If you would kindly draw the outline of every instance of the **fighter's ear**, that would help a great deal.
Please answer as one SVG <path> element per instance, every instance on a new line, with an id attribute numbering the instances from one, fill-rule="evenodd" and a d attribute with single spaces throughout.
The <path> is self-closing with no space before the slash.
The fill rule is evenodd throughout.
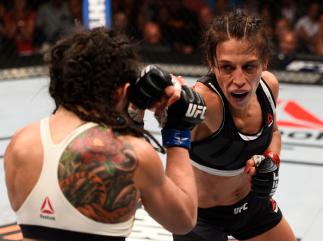
<path id="1" fill-rule="evenodd" d="M 128 81 L 127 83 L 119 87 L 116 91 L 116 96 L 117 100 L 120 100 L 118 101 L 125 99 L 127 95 L 130 84 Z"/>
<path id="2" fill-rule="evenodd" d="M 268 68 L 268 60 L 264 60 L 262 64 L 263 71 L 266 71 Z"/>
<path id="3" fill-rule="evenodd" d="M 131 84 L 127 83 L 117 88 L 115 95 L 116 105 L 116 110 L 121 111 L 125 108 L 124 107 L 128 101 L 127 92 L 128 94 L 128 89 L 130 85 Z"/>
<path id="4" fill-rule="evenodd" d="M 211 71 L 214 72 L 214 71 L 216 67 L 216 60 L 215 59 L 211 60 L 209 59 L 207 60 L 208 64 L 208 65 Z"/>

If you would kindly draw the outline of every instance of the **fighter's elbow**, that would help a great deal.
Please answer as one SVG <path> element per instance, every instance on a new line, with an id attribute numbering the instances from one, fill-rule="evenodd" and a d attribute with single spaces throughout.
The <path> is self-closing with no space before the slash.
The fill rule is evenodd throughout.
<path id="1" fill-rule="evenodd" d="M 172 232 L 175 234 L 182 234 L 180 235 L 186 234 L 193 230 L 193 229 L 196 225 L 196 220 L 187 220 L 187 221 L 184 226 L 180 229 L 177 230 L 177 232 Z"/>
<path id="2" fill-rule="evenodd" d="M 194 214 L 186 215 L 181 218 L 174 216 L 174 222 L 176 224 L 172 226 L 170 231 L 174 234 L 178 234 L 181 235 L 186 234 L 192 230 L 196 225 L 197 219 L 197 214 L 196 212 L 192 213 Z"/>

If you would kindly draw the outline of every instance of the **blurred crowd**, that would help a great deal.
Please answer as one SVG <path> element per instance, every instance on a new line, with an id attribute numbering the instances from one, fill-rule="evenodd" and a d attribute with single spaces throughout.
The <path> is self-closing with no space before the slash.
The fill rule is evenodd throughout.
<path id="1" fill-rule="evenodd" d="M 66 1 L 62 0 L 35 1 L 29 0 L 0 0 L 0 51 L 4 53 L 22 55 L 30 55 L 40 51 L 54 43 L 59 37 L 68 33 L 74 28 L 76 19 L 82 22 L 82 0 L 70 0 Z"/>
<path id="2" fill-rule="evenodd" d="M 214 16 L 223 13 L 232 8 L 243 8 L 250 13 L 262 17 L 265 21 L 274 44 L 273 55 L 277 63 L 284 65 L 293 59 L 296 54 L 302 53 L 323 56 L 323 6 L 322 1 L 284 0 L 270 0 L 266 1 L 250 0 L 112 0 L 112 26 L 115 30 L 126 33 L 136 40 L 143 51 L 161 53 L 176 52 L 187 55 L 201 51 L 200 47 L 203 36 L 203 32 L 211 22 Z M 0 54 L 15 54 L 19 56 L 30 55 L 43 52 L 60 37 L 72 31 L 76 24 L 82 24 L 82 0 L 0 0 Z"/>

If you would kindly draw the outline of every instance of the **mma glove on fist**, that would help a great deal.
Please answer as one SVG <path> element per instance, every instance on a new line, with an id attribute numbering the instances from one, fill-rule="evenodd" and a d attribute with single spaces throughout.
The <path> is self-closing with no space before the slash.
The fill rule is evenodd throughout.
<path id="1" fill-rule="evenodd" d="M 205 118 L 206 106 L 204 100 L 200 94 L 195 91 L 191 88 L 185 85 L 181 85 L 181 95 L 179 100 L 178 100 L 166 109 L 163 118 L 163 123 L 165 123 L 161 126 L 165 129 L 191 130 L 198 124 L 202 122 Z"/>
<path id="2" fill-rule="evenodd" d="M 181 85 L 181 94 L 180 99 L 167 108 L 163 110 L 161 115 L 157 119 L 162 127 L 163 127 L 162 132 L 163 145 L 166 147 L 177 146 L 186 148 L 190 148 L 191 137 L 190 130 L 194 128 L 194 126 L 202 122 L 205 117 L 206 106 L 202 97 L 192 89 L 185 85 Z M 129 114 L 136 122 L 140 121 L 137 117 L 139 116 L 138 111 L 152 107 L 154 103 L 160 101 L 164 93 L 165 88 L 173 84 L 171 75 L 154 65 L 148 65 L 142 72 L 140 77 L 134 85 L 130 87 L 130 93 L 129 98 L 130 102 L 136 106 L 139 110 L 128 110 Z"/>
<path id="3" fill-rule="evenodd" d="M 162 131 L 162 135 L 163 145 L 166 147 L 183 147 L 189 149 L 191 141 L 191 135 L 190 131 L 198 124 L 202 122 L 205 119 L 206 105 L 201 95 L 186 85 L 182 85 L 180 99 L 174 103 L 165 110 L 163 115 L 158 121 L 163 127 Z"/>
<path id="4" fill-rule="evenodd" d="M 166 87 L 173 85 L 171 75 L 154 65 L 149 65 L 142 70 L 140 77 L 134 85 L 130 87 L 130 94 L 129 98 L 130 102 L 140 109 L 144 110 L 151 107 L 154 102 L 160 101 Z"/>
<path id="5" fill-rule="evenodd" d="M 262 198 L 267 198 L 273 196 L 278 186 L 279 178 L 279 167 L 280 161 L 279 157 L 276 153 L 270 152 L 265 152 L 264 155 L 257 155 L 253 156 L 254 162 L 255 160 L 256 174 L 252 178 L 252 191 L 258 196 Z"/>
<path id="6" fill-rule="evenodd" d="M 152 107 L 155 102 L 160 101 L 164 93 L 165 88 L 173 84 L 171 75 L 154 65 L 147 65 L 142 71 L 140 76 L 134 85 L 130 86 L 129 97 L 130 103 L 128 107 L 128 113 L 130 117 L 136 125 L 143 128 L 144 126 L 144 115 L 145 109 Z"/>

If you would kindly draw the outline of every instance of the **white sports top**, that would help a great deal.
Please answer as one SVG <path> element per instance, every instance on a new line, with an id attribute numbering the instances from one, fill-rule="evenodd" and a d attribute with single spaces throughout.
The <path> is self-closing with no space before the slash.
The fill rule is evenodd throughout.
<path id="1" fill-rule="evenodd" d="M 134 216 L 126 222 L 109 224 L 97 222 L 87 217 L 73 207 L 65 197 L 59 186 L 57 173 L 59 161 L 62 154 L 69 143 L 78 135 L 88 129 L 97 125 L 96 123 L 87 123 L 79 127 L 72 132 L 58 144 L 54 144 L 50 134 L 49 119 L 48 117 L 41 120 L 40 125 L 41 139 L 43 148 L 44 156 L 43 164 L 40 176 L 35 186 L 16 213 L 18 225 L 32 225 L 77 232 L 100 235 L 124 237 L 129 235 L 133 226 Z"/>

